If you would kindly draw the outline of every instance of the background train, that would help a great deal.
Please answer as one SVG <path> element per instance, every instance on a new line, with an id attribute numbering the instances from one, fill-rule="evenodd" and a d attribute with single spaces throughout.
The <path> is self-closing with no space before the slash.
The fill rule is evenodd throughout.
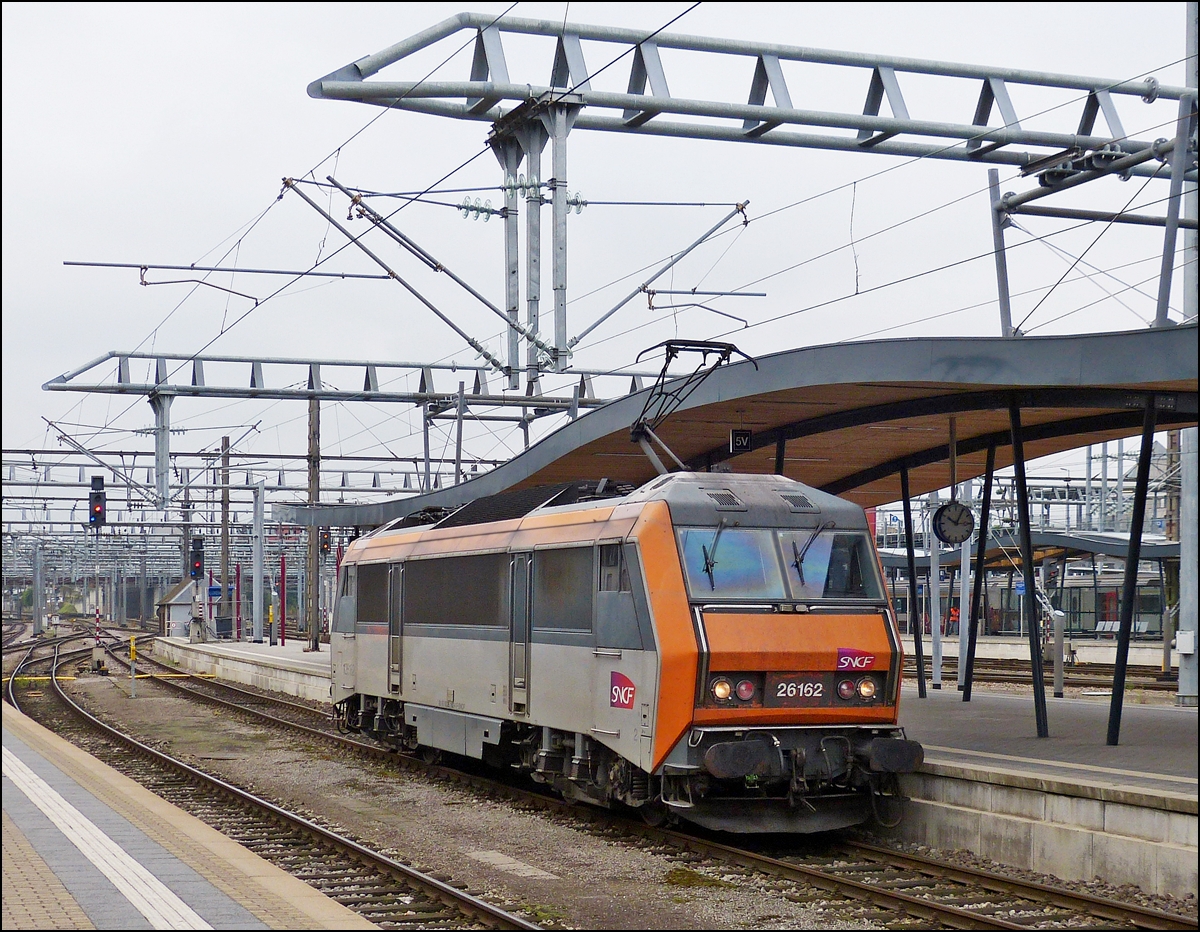
<path id="1" fill-rule="evenodd" d="M 902 657 L 897 629 L 862 508 L 779 476 L 675 472 L 623 495 L 602 482 L 520 491 L 476 501 L 431 524 L 395 523 L 356 540 L 343 559 L 331 636 L 332 700 L 340 723 L 403 749 L 445 751 L 528 772 L 569 798 L 635 807 L 651 821 L 674 816 L 720 830 L 809 832 L 845 827 L 870 817 L 872 797 L 921 764 L 922 750 L 896 727 Z"/>

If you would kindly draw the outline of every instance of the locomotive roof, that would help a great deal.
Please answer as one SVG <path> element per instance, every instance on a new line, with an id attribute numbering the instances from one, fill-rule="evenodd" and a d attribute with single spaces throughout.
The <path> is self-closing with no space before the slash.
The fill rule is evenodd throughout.
<path id="1" fill-rule="evenodd" d="M 528 515 L 573 512 L 600 507 L 656 501 L 666 501 L 675 525 L 716 526 L 722 522 L 750 527 L 812 527 L 832 521 L 835 527 L 866 530 L 867 524 L 862 507 L 782 476 L 699 472 L 680 472 L 663 475 L 632 491 L 605 481 L 568 483 L 511 492 L 474 501 L 446 515 L 428 515 L 424 522 L 398 521 L 369 535 L 425 529 L 462 527 L 522 518 Z"/>
<path id="2" fill-rule="evenodd" d="M 698 472 L 681 472 L 661 476 L 625 497 L 624 502 L 661 500 L 667 502 L 675 525 L 714 526 L 722 522 L 752 527 L 812 527 L 832 521 L 837 528 L 866 530 L 868 526 L 863 509 L 855 504 L 785 477 L 772 475 Z"/>

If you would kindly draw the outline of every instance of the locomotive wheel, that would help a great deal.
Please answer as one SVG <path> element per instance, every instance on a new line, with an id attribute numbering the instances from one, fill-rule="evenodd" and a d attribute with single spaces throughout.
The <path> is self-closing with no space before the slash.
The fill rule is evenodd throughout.
<path id="1" fill-rule="evenodd" d="M 666 807 L 660 802 L 656 801 L 646 803 L 638 809 L 644 822 L 652 827 L 659 827 L 665 824 L 668 819 L 669 813 Z"/>
<path id="2" fill-rule="evenodd" d="M 419 757 L 427 764 L 432 765 L 436 765 L 440 763 L 442 759 L 442 751 L 434 748 L 422 747 L 419 752 Z"/>

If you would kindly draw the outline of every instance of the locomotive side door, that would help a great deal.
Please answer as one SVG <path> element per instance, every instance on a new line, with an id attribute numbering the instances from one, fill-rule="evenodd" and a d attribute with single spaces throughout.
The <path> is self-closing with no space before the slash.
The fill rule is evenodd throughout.
<path id="1" fill-rule="evenodd" d="M 402 609 L 402 594 L 403 564 L 398 563 L 390 565 L 389 580 L 389 636 L 388 640 L 389 648 L 388 677 L 389 691 L 393 693 L 402 693 L 402 638 L 403 632 Z"/>
<path id="2" fill-rule="evenodd" d="M 509 647 L 510 659 L 509 708 L 515 714 L 527 714 L 530 648 L 532 553 L 525 552 L 512 554 L 510 568 L 510 640 Z"/>

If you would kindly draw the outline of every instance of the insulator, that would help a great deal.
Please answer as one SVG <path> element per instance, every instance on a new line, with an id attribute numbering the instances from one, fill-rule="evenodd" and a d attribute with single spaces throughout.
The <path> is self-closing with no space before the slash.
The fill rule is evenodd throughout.
<path id="1" fill-rule="evenodd" d="M 566 205 L 568 214 L 573 207 L 576 214 L 581 214 L 583 206 L 587 206 L 587 202 L 578 191 L 572 194 L 569 190 L 566 194 Z"/>

